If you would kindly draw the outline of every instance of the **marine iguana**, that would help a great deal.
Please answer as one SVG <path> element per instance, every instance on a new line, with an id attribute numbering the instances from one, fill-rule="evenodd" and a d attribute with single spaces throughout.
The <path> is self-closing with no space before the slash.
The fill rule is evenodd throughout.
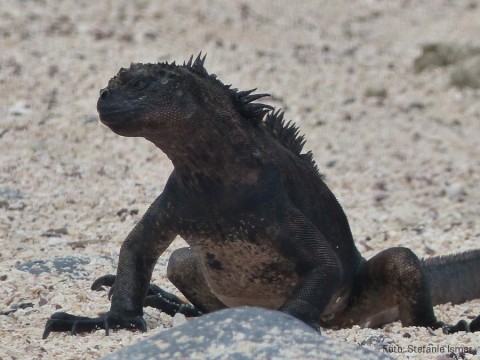
<path id="1" fill-rule="evenodd" d="M 106 275 L 96 280 L 91 288 L 98 289 L 104 285 L 111 286 L 111 309 L 103 316 L 92 318 L 57 312 L 46 323 L 43 339 L 52 331 L 69 331 L 73 334 L 96 329 L 129 328 L 146 331 L 142 307 L 154 306 L 172 315 L 177 312 L 195 316 L 227 307 L 247 305 L 280 310 L 297 318 L 314 327 L 347 327 L 356 324 L 368 327 L 377 327 L 399 319 L 404 326 L 443 327 L 445 332 L 480 330 L 480 315 L 469 325 L 463 320 L 454 325 L 446 325 L 436 319 L 432 305 L 445 302 L 457 303 L 480 297 L 480 249 L 421 261 L 409 248 L 397 247 L 388 249 L 366 261 L 356 248 L 345 213 L 333 194 L 326 185 L 310 152 L 302 153 L 305 140 L 294 123 L 284 121 L 284 113 L 268 105 L 255 102 L 268 94 L 254 94 L 255 90 L 240 91 L 222 83 L 204 68 L 205 57 L 200 56 L 185 63 L 131 64 L 130 69 L 122 68 L 101 91 L 97 106 L 101 122 L 121 136 L 145 137 L 163 151 L 173 163 L 174 169 L 161 193 L 127 237 L 121 248 L 116 276 Z M 191 246 L 174 251 L 169 260 L 167 277 L 192 304 L 186 303 L 150 283 L 156 261 L 178 234 Z"/>

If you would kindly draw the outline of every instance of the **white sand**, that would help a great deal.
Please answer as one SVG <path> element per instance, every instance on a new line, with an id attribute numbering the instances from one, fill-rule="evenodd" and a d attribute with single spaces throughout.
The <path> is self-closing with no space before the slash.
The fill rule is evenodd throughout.
<path id="1" fill-rule="evenodd" d="M 105 256 L 116 260 L 122 240 L 163 187 L 172 166 L 164 155 L 145 140 L 119 137 L 97 122 L 96 103 L 99 89 L 122 67 L 132 62 L 181 61 L 202 50 L 208 53 L 207 68 L 225 82 L 245 90 L 254 87 L 273 95 L 272 104 L 287 109 L 287 117 L 298 122 L 328 183 L 345 208 L 360 250 L 368 257 L 390 246 L 410 246 L 419 256 L 437 255 L 479 247 L 480 182 L 480 99 L 479 92 L 449 87 L 447 69 L 436 69 L 415 75 L 411 66 L 423 43 L 432 41 L 477 42 L 480 31 L 480 6 L 477 1 L 310 1 L 308 6 L 291 1 L 201 1 L 28 1 L 0 0 L 0 191 L 10 190 L 10 199 L 0 207 L 0 313 L 14 305 L 31 302 L 35 305 L 0 318 L 0 359 L 88 359 L 112 352 L 171 326 L 171 318 L 150 309 L 145 316 L 150 330 L 146 335 L 121 330 L 106 338 L 102 332 L 72 337 L 65 334 L 53 334 L 45 341 L 41 340 L 44 323 L 56 309 L 93 316 L 109 308 L 105 293 L 88 290 L 95 277 L 114 272 L 115 267 Z M 406 353 L 408 345 L 427 346 L 413 353 L 396 354 L 402 359 L 435 359 L 439 354 L 423 354 L 435 345 L 479 347 L 480 334 L 432 335 L 422 328 L 403 328 L 397 323 L 376 330 L 354 328 L 340 331 L 324 330 L 325 335 L 358 344 L 373 334 L 384 334 Z M 74 280 L 59 274 L 34 275 L 14 269 L 17 263 L 69 255 L 91 258 L 91 263 L 85 266 L 85 278 Z M 480 314 L 480 300 L 460 305 L 435 307 L 438 317 L 448 323 Z M 155 283 L 165 286 L 165 269 L 168 253 L 163 255 L 154 276 Z M 384 87 L 388 93 L 384 101 L 363 96 L 368 87 Z M 41 236 L 51 229 L 65 228 L 69 233 L 52 237 Z M 117 212 L 123 208 L 140 211 L 121 220 Z M 11 190 L 19 190 L 24 197 L 17 200 Z"/>

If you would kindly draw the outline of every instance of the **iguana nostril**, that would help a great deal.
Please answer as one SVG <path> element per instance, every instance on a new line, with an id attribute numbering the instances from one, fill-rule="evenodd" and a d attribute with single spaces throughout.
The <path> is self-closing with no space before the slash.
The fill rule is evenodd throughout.
<path id="1" fill-rule="evenodd" d="M 99 94 L 101 99 L 104 99 L 108 96 L 109 92 L 107 88 L 104 88 L 100 90 Z"/>

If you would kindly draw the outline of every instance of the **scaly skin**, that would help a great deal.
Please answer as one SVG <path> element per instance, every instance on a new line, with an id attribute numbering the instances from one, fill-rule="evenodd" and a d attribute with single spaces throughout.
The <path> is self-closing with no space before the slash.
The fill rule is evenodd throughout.
<path id="1" fill-rule="evenodd" d="M 120 327 L 146 330 L 142 307 L 153 306 L 172 314 L 180 312 L 193 316 L 227 307 L 247 305 L 276 309 L 295 316 L 313 327 L 378 326 L 400 319 L 403 325 L 443 326 L 434 316 L 428 280 L 423 269 L 428 268 L 407 248 L 391 248 L 366 261 L 356 249 L 346 216 L 332 193 L 324 183 L 310 153 L 302 154 L 303 140 L 295 126 L 284 122 L 283 114 L 267 105 L 253 102 L 266 94 L 252 95 L 252 91 L 241 92 L 230 89 L 205 70 L 201 56 L 182 66 L 167 63 L 151 64 L 132 64 L 129 69 L 122 69 L 101 92 L 97 107 L 102 122 L 118 135 L 144 137 L 164 152 L 173 163 L 174 169 L 163 191 L 123 243 L 116 276 L 110 275 L 98 279 L 91 287 L 112 286 L 111 310 L 102 317 L 92 319 L 63 313 L 53 314 L 45 329 L 44 338 L 52 331 L 79 332 Z M 156 261 L 177 235 L 182 236 L 191 247 L 173 252 L 168 267 L 168 277 L 194 306 L 187 304 L 149 283 Z M 478 274 L 464 268 L 463 281 L 478 279 Z M 453 327 L 445 327 L 446 332 L 467 329 L 466 323 L 462 322 Z M 480 264 L 480 251 L 471 254 L 474 263 Z"/>

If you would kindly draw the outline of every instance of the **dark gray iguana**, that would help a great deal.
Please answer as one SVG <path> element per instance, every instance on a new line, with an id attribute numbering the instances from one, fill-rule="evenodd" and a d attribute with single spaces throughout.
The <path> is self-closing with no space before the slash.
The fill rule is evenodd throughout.
<path id="1" fill-rule="evenodd" d="M 436 320 L 432 305 L 449 301 L 456 303 L 480 297 L 480 249 L 460 254 L 421 260 L 408 248 L 397 247 L 385 250 L 367 261 L 360 254 L 355 246 L 346 216 L 333 194 L 324 183 L 310 152 L 302 154 L 304 139 L 292 123 L 285 123 L 282 112 L 254 101 L 268 95 L 231 89 L 205 70 L 201 55 L 180 66 L 174 63 L 132 64 L 129 69 L 122 68 L 101 92 L 97 107 L 102 122 L 118 135 L 143 137 L 152 142 L 168 156 L 174 167 L 163 192 L 153 203 L 122 244 L 116 276 L 107 275 L 96 280 L 92 287 L 112 286 L 111 310 L 98 318 L 80 317 L 61 312 L 53 314 L 47 323 L 43 337 L 47 337 L 51 331 L 69 331 L 73 334 L 98 328 L 135 328 L 146 331 L 143 306 L 153 306 L 172 314 L 178 312 L 194 316 L 224 308 L 248 305 L 280 310 L 302 320 L 313 327 L 347 327 L 357 324 L 368 327 L 376 327 L 399 319 L 404 326 L 443 327 L 446 332 L 480 329 L 480 316 L 469 325 L 464 320 L 450 327 Z M 150 283 L 152 272 L 157 260 L 178 234 L 191 246 L 174 251 L 169 260 L 167 277 L 193 305 L 188 304 Z"/>

